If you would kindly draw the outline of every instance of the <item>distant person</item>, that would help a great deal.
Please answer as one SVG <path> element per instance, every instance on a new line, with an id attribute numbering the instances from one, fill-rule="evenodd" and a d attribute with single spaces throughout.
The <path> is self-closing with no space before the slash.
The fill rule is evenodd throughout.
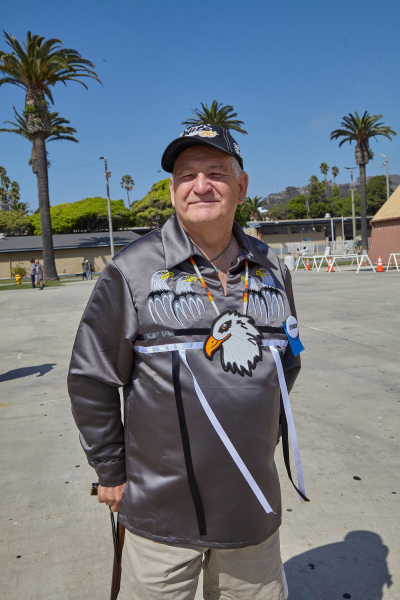
<path id="1" fill-rule="evenodd" d="M 91 264 L 88 259 L 87 261 L 86 259 L 85 263 L 86 275 L 86 279 L 92 279 L 92 271 Z"/>
<path id="2" fill-rule="evenodd" d="M 35 273 L 36 269 L 35 260 L 32 258 L 29 259 L 30 263 L 30 274 L 32 286 L 32 288 L 36 288 L 35 281 Z"/>
<path id="3" fill-rule="evenodd" d="M 301 255 L 303 258 L 306 257 L 307 253 L 307 247 L 303 247 L 302 252 L 301 250 Z"/>
<path id="4" fill-rule="evenodd" d="M 82 280 L 85 280 L 86 278 L 86 263 L 84 262 L 81 263 L 82 269 Z"/>
<path id="5" fill-rule="evenodd" d="M 38 259 L 36 259 L 35 262 L 35 268 L 36 284 L 39 284 L 40 288 L 38 289 L 43 290 L 43 279 L 45 275 L 44 268 L 42 264 L 40 263 Z"/>
<path id="6" fill-rule="evenodd" d="M 300 258 L 301 254 L 299 249 L 298 247 L 295 253 L 295 257 L 296 259 Z"/>
<path id="7" fill-rule="evenodd" d="M 349 254 L 350 250 L 348 245 L 346 241 L 344 244 L 344 252 L 345 254 Z"/>

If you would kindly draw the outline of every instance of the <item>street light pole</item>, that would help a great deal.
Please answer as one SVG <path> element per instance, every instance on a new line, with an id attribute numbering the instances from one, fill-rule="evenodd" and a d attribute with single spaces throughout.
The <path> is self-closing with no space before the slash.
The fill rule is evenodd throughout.
<path id="1" fill-rule="evenodd" d="M 387 199 L 389 199 L 390 193 L 389 175 L 388 162 L 388 157 L 380 153 L 374 153 L 374 155 L 379 155 L 384 157 L 385 159 L 383 165 L 386 166 L 386 181 L 387 195 Z"/>
<path id="2" fill-rule="evenodd" d="M 109 186 L 109 182 L 108 180 L 111 175 L 111 172 L 107 170 L 107 160 L 104 156 L 99 158 L 104 160 L 105 170 L 104 174 L 106 178 L 107 198 L 108 213 L 109 229 L 110 237 L 111 255 L 111 259 L 114 255 L 114 250 L 113 231 L 110 200 Z"/>
<path id="3" fill-rule="evenodd" d="M 344 168 L 351 171 L 351 192 L 352 212 L 352 220 L 353 238 L 353 242 L 356 242 L 356 231 L 355 212 L 354 195 L 353 174 L 353 169 L 358 168 L 356 167 L 351 167 L 353 168 L 346 167 Z"/>

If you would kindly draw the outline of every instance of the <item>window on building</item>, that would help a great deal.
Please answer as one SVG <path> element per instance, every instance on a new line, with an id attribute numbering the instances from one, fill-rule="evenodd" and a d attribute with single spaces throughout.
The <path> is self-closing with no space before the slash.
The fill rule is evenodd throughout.
<path id="1" fill-rule="evenodd" d="M 296 225 L 291 225 L 291 233 L 293 234 L 298 233 L 298 226 Z"/>
<path id="2" fill-rule="evenodd" d="M 276 226 L 275 224 L 273 233 L 276 234 L 280 234 L 284 233 L 283 228 L 283 226 L 277 225 Z"/>

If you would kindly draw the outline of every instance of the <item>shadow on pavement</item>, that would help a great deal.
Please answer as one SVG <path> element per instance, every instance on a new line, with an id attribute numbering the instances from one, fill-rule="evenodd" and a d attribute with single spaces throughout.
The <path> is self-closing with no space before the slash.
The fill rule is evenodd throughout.
<path id="1" fill-rule="evenodd" d="M 338 600 L 342 599 L 361 600 L 381 600 L 383 596 L 383 587 L 385 583 L 389 588 L 392 584 L 386 560 L 388 553 L 388 548 L 383 543 L 379 535 L 375 533 L 361 530 L 349 533 L 342 542 L 319 547 L 299 555 L 287 561 L 284 565 L 289 591 L 289 600 Z"/>
<path id="2" fill-rule="evenodd" d="M 0 376 L 0 382 L 3 382 L 21 378 L 28 376 L 37 374 L 37 378 L 43 376 L 50 372 L 56 364 L 45 364 L 37 366 L 25 367 L 8 371 Z"/>

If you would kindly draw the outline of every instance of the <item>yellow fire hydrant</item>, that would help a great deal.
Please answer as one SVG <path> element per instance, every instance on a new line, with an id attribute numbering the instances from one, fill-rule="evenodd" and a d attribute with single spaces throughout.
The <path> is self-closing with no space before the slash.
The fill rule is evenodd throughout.
<path id="1" fill-rule="evenodd" d="M 21 275 L 18 274 L 14 276 L 16 281 L 17 285 L 20 285 L 21 283 Z"/>

